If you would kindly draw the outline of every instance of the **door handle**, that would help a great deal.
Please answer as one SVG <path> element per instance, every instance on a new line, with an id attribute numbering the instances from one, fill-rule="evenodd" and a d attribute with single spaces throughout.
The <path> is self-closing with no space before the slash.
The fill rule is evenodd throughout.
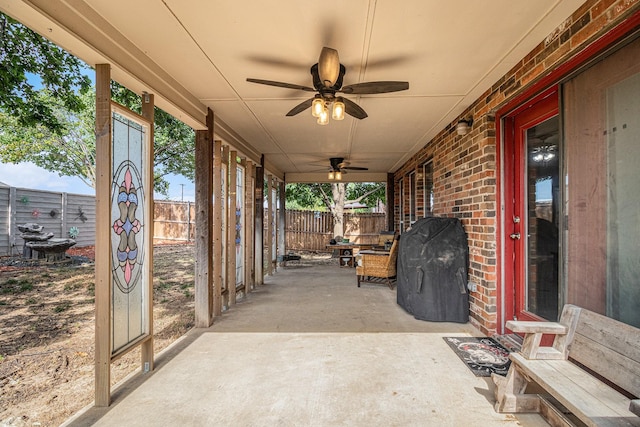
<path id="1" fill-rule="evenodd" d="M 520 240 L 521 236 L 519 232 L 514 233 L 510 234 L 510 238 L 513 240 Z"/>

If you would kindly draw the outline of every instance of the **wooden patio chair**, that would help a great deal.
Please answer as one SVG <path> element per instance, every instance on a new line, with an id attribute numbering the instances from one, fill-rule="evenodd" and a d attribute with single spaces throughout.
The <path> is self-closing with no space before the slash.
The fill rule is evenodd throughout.
<path id="1" fill-rule="evenodd" d="M 386 284 L 392 290 L 396 280 L 390 280 L 396 276 L 396 265 L 398 246 L 398 240 L 394 239 L 389 253 L 374 253 L 377 251 L 361 251 L 356 258 L 356 264 L 357 286 L 360 287 L 361 282 Z"/>

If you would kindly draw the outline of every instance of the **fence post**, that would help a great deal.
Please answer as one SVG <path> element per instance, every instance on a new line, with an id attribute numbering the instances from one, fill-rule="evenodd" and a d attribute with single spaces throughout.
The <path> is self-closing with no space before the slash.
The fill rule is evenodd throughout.
<path id="1" fill-rule="evenodd" d="M 9 244 L 9 251 L 10 255 L 13 255 L 13 251 L 16 241 L 16 229 L 17 231 L 16 222 L 16 187 L 10 187 L 9 191 L 8 222 Z"/>
<path id="2" fill-rule="evenodd" d="M 65 192 L 61 194 L 61 204 L 60 227 L 61 227 L 60 234 L 61 238 L 66 238 L 68 234 L 64 231 L 69 229 L 67 227 L 68 205 L 68 194 Z"/>

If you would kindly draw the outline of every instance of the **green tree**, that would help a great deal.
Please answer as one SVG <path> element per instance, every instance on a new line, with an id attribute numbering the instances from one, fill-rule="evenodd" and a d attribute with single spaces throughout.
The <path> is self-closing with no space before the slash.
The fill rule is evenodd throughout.
<path id="1" fill-rule="evenodd" d="M 18 125 L 29 127 L 37 125 L 47 128 L 51 132 L 59 134 L 64 133 L 65 125 L 55 113 L 53 105 L 29 81 L 29 77 L 38 76 L 41 85 L 69 111 L 80 112 L 83 107 L 80 94 L 87 91 L 91 84 L 90 79 L 80 71 L 86 66 L 78 59 L 8 16 L 0 13 L 0 89 L 0 113 L 14 117 Z"/>
<path id="2" fill-rule="evenodd" d="M 43 125 L 23 126 L 16 117 L 0 112 L 0 161 L 7 163 L 31 162 L 45 169 L 62 175 L 78 177 L 87 185 L 95 189 L 95 91 L 84 92 L 80 97 L 82 108 L 77 112 L 68 111 L 63 103 L 46 89 L 35 92 L 44 104 L 49 105 L 57 121 L 67 130 L 60 134 Z M 166 195 L 168 192 L 168 183 L 164 177 L 169 173 L 180 174 L 194 181 L 194 130 L 156 107 L 154 130 L 155 135 L 154 146 L 154 191 Z M 141 108 L 140 98 L 113 81 L 112 86 L 115 99 L 122 104 L 139 112 Z"/>
<path id="3" fill-rule="evenodd" d="M 287 184 L 285 189 L 286 205 L 290 208 L 319 210 L 320 206 L 331 212 L 334 222 L 333 236 L 344 236 L 344 205 L 359 202 L 371 207 L 376 206 L 379 201 L 385 202 L 386 188 L 385 183 L 340 183 L 319 183 L 311 184 L 295 183 Z"/>

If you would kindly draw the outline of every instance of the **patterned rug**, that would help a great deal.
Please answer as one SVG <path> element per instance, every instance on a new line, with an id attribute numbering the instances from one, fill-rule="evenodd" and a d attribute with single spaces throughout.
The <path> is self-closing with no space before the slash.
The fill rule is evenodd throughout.
<path id="1" fill-rule="evenodd" d="M 444 337 L 445 341 L 458 356 L 476 376 L 487 377 L 494 373 L 501 375 L 506 376 L 510 364 L 509 355 L 509 351 L 492 338 L 482 337 Z"/>

